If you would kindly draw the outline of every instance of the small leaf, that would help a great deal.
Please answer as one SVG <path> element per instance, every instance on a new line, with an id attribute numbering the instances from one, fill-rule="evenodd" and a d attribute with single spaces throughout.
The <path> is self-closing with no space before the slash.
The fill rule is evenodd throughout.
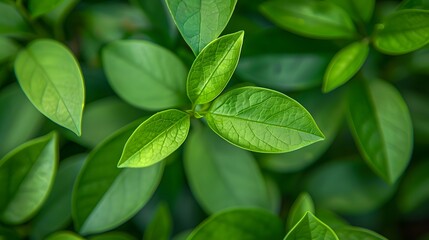
<path id="1" fill-rule="evenodd" d="M 315 211 L 313 202 L 309 194 L 307 193 L 301 193 L 291 207 L 289 213 L 288 212 L 287 225 L 287 229 L 292 229 L 300 220 L 304 215 L 308 212 L 314 213 Z"/>
<path id="2" fill-rule="evenodd" d="M 345 227 L 334 230 L 339 238 L 339 239 L 356 240 L 386 240 L 388 239 L 374 232 L 367 229 L 355 227 L 353 227 L 347 226 L 349 227 Z"/>
<path id="3" fill-rule="evenodd" d="M 223 36 L 215 40 L 205 47 L 197 57 L 192 65 L 188 75 L 187 84 L 187 93 L 189 98 L 194 105 L 198 104 L 202 104 L 210 102 L 214 99 L 221 93 L 228 83 L 234 72 L 239 60 L 243 40 L 244 32 L 239 32 Z"/>
<path id="4" fill-rule="evenodd" d="M 281 27 L 292 32 L 305 36 L 317 38 L 329 39 L 344 38 L 349 39 L 355 37 L 356 31 L 352 21 L 345 11 L 340 7 L 330 2 L 326 1 L 302 0 L 293 0 L 285 1 L 275 0 L 266 2 L 261 5 L 261 10 L 264 15 Z"/>
<path id="5" fill-rule="evenodd" d="M 32 17 L 34 17 L 35 18 L 45 14 L 53 10 L 58 6 L 62 4 L 65 0 L 30 0 L 29 3 L 29 9 L 31 13 Z"/>
<path id="6" fill-rule="evenodd" d="M 284 240 L 297 240 L 301 239 L 312 240 L 339 240 L 339 239 L 331 228 L 314 216 L 311 212 L 307 212 L 285 237 Z"/>
<path id="7" fill-rule="evenodd" d="M 196 228 L 186 240 L 212 240 L 227 239 L 242 240 L 281 239 L 284 235 L 282 223 L 278 217 L 264 210 L 256 209 L 232 209 L 213 215 L 207 219 Z"/>
<path id="8" fill-rule="evenodd" d="M 383 23 L 378 26 L 374 39 L 374 44 L 377 49 L 387 54 L 402 54 L 414 51 L 424 46 L 429 43 L 429 10 L 403 10 L 395 13 L 388 17 Z"/>
<path id="9" fill-rule="evenodd" d="M 323 90 L 325 92 L 329 92 L 338 87 L 342 85 L 352 78 L 359 70 L 365 62 L 369 51 L 369 47 L 367 42 L 356 42 L 347 46 L 338 52 L 331 61 L 325 73 L 324 79 Z"/>
<path id="10" fill-rule="evenodd" d="M 330 0 L 328 1 L 332 2 L 341 7 L 356 21 L 361 21 L 368 22 L 371 18 L 374 10 L 375 4 L 375 0 Z"/>
<path id="11" fill-rule="evenodd" d="M 185 40 L 191 48 L 195 55 L 198 55 L 201 50 L 220 35 L 226 26 L 234 10 L 237 0 L 217 0 L 211 1 L 189 0 L 166 0 L 170 12 L 180 32 Z"/>
<path id="12" fill-rule="evenodd" d="M 413 145 L 413 130 L 408 109 L 401 96 L 395 88 L 383 81 L 372 81 L 368 82 L 360 81 L 353 86 L 350 96 L 349 103 L 349 124 L 355 140 L 363 156 L 371 168 L 386 181 L 393 184 L 401 175 L 407 166 L 411 156 Z"/>
<path id="13" fill-rule="evenodd" d="M 151 223 L 149 224 L 144 233 L 144 235 L 143 240 L 166 240 L 170 239 L 170 236 L 172 228 L 172 217 L 169 210 L 168 205 L 164 204 L 160 204 L 157 209 Z"/>
<path id="14" fill-rule="evenodd" d="M 171 109 L 157 113 L 142 123 L 133 133 L 126 143 L 120 161 L 119 159 L 118 167 L 122 168 L 127 167 L 135 168 L 142 167 L 146 167 L 154 164 L 162 160 L 179 148 L 186 139 L 190 126 L 190 115 L 182 111 Z"/>
<path id="15" fill-rule="evenodd" d="M 53 234 L 47 237 L 46 240 L 83 240 L 85 239 L 76 234 L 72 232 L 66 231 L 62 231 Z"/>
<path id="16" fill-rule="evenodd" d="M 144 109 L 157 110 L 185 105 L 187 102 L 185 90 L 186 78 L 187 71 L 182 62 L 170 51 L 152 43 L 138 40 L 120 40 L 107 45 L 103 51 L 103 58 L 104 68 L 110 84 L 117 94 L 126 101 L 133 105 Z"/>
<path id="17" fill-rule="evenodd" d="M 300 104 L 282 93 L 267 89 L 256 87 L 244 87 L 234 89 L 222 95 L 214 101 L 205 117 L 211 129 L 227 141 L 235 145 L 248 150 L 258 152 L 274 153 L 287 152 L 295 150 L 310 144 L 324 139 L 324 137 L 311 116 Z"/>
<path id="18" fill-rule="evenodd" d="M 239 207 L 256 207 L 270 209 L 270 204 L 267 187 L 264 179 L 252 155 L 248 152 L 232 145 L 224 141 L 207 128 L 200 127 L 192 132 L 186 145 L 185 151 L 184 164 L 189 184 L 194 195 L 202 207 L 209 213 L 214 213 L 228 208 Z"/>
<path id="19" fill-rule="evenodd" d="M 46 199 L 53 183 L 58 159 L 57 140 L 56 134 L 48 134 L 48 135 L 35 139 L 23 144 L 6 155 L 0 162 L 0 199 L 0 219 L 5 222 L 12 224 L 19 224 L 25 222 L 35 214 L 40 208 Z"/>
<path id="20" fill-rule="evenodd" d="M 56 123 L 69 129 L 80 136 L 81 132 L 81 122 L 84 103 L 84 97 L 85 93 L 83 79 L 77 62 L 74 58 L 72 53 L 64 46 L 57 41 L 44 39 L 34 41 L 25 49 L 20 52 L 15 63 L 15 72 L 22 89 L 33 104 L 39 111 Z"/>
<path id="21" fill-rule="evenodd" d="M 114 134 L 92 151 L 80 172 L 75 184 L 72 197 L 72 216 L 76 229 L 82 234 L 89 234 L 107 231 L 116 227 L 128 220 L 141 209 L 150 198 L 159 184 L 163 170 L 163 164 L 157 164 L 147 168 L 137 169 L 119 169 L 116 165 L 124 145 L 127 140 L 137 125 L 137 121 L 125 127 Z"/>

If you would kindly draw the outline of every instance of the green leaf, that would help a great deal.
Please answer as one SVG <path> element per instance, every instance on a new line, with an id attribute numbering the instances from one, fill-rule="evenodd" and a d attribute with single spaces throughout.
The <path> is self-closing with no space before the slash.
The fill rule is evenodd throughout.
<path id="1" fill-rule="evenodd" d="M 356 240 L 386 240 L 388 239 L 374 232 L 367 229 L 355 227 L 344 227 L 335 230 L 336 233 L 339 238 L 339 239 Z"/>
<path id="2" fill-rule="evenodd" d="M 301 239 L 312 240 L 339 240 L 339 239 L 331 228 L 314 216 L 311 212 L 307 212 L 293 228 L 286 236 L 283 240 L 297 240 Z"/>
<path id="3" fill-rule="evenodd" d="M 414 51 L 424 46 L 429 43 L 429 10 L 403 10 L 395 13 L 388 17 L 383 23 L 378 25 L 374 38 L 374 44 L 377 49 L 386 54 L 402 54 Z"/>
<path id="4" fill-rule="evenodd" d="M 72 53 L 64 46 L 57 41 L 44 39 L 34 41 L 25 49 L 20 52 L 15 63 L 15 72 L 22 89 L 33 104 L 38 110 L 53 121 L 60 125 L 69 129 L 80 136 L 81 132 L 81 122 L 84 103 L 84 97 L 85 93 L 83 79 L 77 62 L 74 58 Z"/>
<path id="5" fill-rule="evenodd" d="M 231 78 L 238 63 L 243 42 L 244 31 L 239 32 L 223 36 L 215 40 L 205 47 L 197 57 L 192 65 L 188 75 L 187 84 L 187 93 L 189 98 L 194 105 L 198 104 L 202 104 L 210 102 L 220 94 L 226 86 Z"/>
<path id="6" fill-rule="evenodd" d="M 29 3 L 29 9 L 33 18 L 35 18 L 45 14 L 53 10 L 64 2 L 66 0 L 30 0 Z"/>
<path id="7" fill-rule="evenodd" d="M 187 239 L 188 240 L 212 240 L 227 239 L 242 240 L 281 239 L 284 235 L 283 225 L 278 217 L 264 210 L 258 209 L 231 209 L 211 216 L 198 226 L 195 229 Z"/>
<path id="8" fill-rule="evenodd" d="M 53 0 L 55 1 L 59 1 L 61 2 L 43 16 L 43 20 L 44 20 L 52 25 L 58 29 L 63 27 L 63 23 L 68 14 L 72 11 L 75 5 L 77 5 L 80 0 Z M 38 0 L 34 0 L 32 1 L 36 1 Z"/>
<path id="9" fill-rule="evenodd" d="M 274 0 L 274 1 L 263 2 L 260 9 L 264 15 L 276 24 L 285 29 L 298 34 L 309 37 L 328 39 L 344 38 L 349 39 L 355 37 L 356 31 L 352 21 L 345 11 L 340 7 L 330 2 L 325 1 L 303 0 L 292 0 L 286 1 Z"/>
<path id="10" fill-rule="evenodd" d="M 89 238 L 89 240 L 135 240 L 137 239 L 128 234 L 120 232 L 108 232 L 110 233 L 105 233 L 100 235 L 94 236 Z"/>
<path id="11" fill-rule="evenodd" d="M 48 240 L 83 240 L 85 239 L 76 234 L 72 232 L 66 231 L 60 231 L 62 232 L 58 232 L 51 235 L 47 238 L 45 239 Z"/>
<path id="12" fill-rule="evenodd" d="M 117 166 L 121 168 L 127 167 L 131 168 L 146 167 L 154 164 L 162 160 L 181 146 L 186 139 L 190 126 L 190 115 L 180 110 L 171 109 L 157 113 L 142 123 L 133 133 L 126 143 L 121 157 Z"/>
<path id="13" fill-rule="evenodd" d="M 349 223 L 345 220 L 333 212 L 329 210 L 325 209 L 321 208 L 323 209 L 317 209 L 316 216 L 317 214 L 318 218 L 333 229 L 338 229 L 344 227 L 348 227 L 349 225 Z"/>
<path id="14" fill-rule="evenodd" d="M 31 236 L 36 239 L 43 239 L 48 235 L 67 226 L 71 220 L 71 202 L 73 186 L 78 173 L 81 168 L 86 157 L 85 153 L 80 155 L 77 155 L 61 161 L 52 189 L 50 194 L 37 216 L 34 218 L 32 226 Z"/>
<path id="15" fill-rule="evenodd" d="M 358 72 L 365 62 L 367 58 L 369 50 L 368 42 L 354 42 L 339 51 L 334 57 L 331 61 L 325 73 L 323 87 L 323 92 L 329 92 L 345 83 L 349 80 Z"/>
<path id="16" fill-rule="evenodd" d="M 141 209 L 150 198 L 159 184 L 163 170 L 163 164 L 157 164 L 147 168 L 135 169 L 118 169 L 116 165 L 122 150 L 125 143 L 136 127 L 137 123 L 133 123 L 114 134 L 91 152 L 85 164 L 80 172 L 75 184 L 72 197 L 72 216 L 76 229 L 83 234 L 89 234 L 103 232 L 116 227 L 128 220 Z"/>
<path id="17" fill-rule="evenodd" d="M 28 26 L 25 21 L 21 15 L 15 7 L 7 3 L 0 2 L 0 16 L 2 16 L 0 19 L 0 35 L 11 36 L 19 36 L 23 35 L 25 36 L 29 34 L 28 30 Z"/>
<path id="18" fill-rule="evenodd" d="M 267 89 L 256 87 L 244 87 L 234 89 L 222 95 L 214 101 L 205 117 L 211 129 L 230 143 L 245 149 L 257 152 L 278 153 L 292 151 L 313 143 L 324 139 L 324 137 L 311 116 L 298 102 L 279 92 Z"/>
<path id="19" fill-rule="evenodd" d="M 378 208 L 390 198 L 396 189 L 396 186 L 390 186 L 370 171 L 360 158 L 340 159 L 338 161 L 323 165 L 315 169 L 308 177 L 305 189 L 307 190 L 319 207 L 326 208 L 333 211 L 350 215 L 361 215 L 373 211 Z M 323 188 L 321 185 L 323 181 Z"/>
<path id="20" fill-rule="evenodd" d="M 374 10 L 375 4 L 375 0 L 328 0 L 331 2 L 341 7 L 356 21 L 361 21 L 368 22 L 371 18 Z"/>
<path id="21" fill-rule="evenodd" d="M 287 225 L 286 223 L 287 229 L 292 229 L 301 219 L 304 215 L 308 212 L 314 213 L 315 211 L 313 202 L 309 194 L 307 193 L 301 193 L 291 207 L 289 213 L 288 212 Z"/>
<path id="22" fill-rule="evenodd" d="M 117 94 L 126 101 L 133 105 L 144 109 L 157 110 L 185 105 L 187 102 L 185 90 L 186 78 L 187 71 L 182 62 L 172 53 L 166 49 L 152 43 L 138 40 L 123 40 L 110 43 L 103 51 L 103 57 L 104 67 L 110 84 Z"/>
<path id="23" fill-rule="evenodd" d="M 383 81 L 376 80 L 367 82 L 363 81 L 357 82 L 351 90 L 349 102 L 349 124 L 355 140 L 363 156 L 371 168 L 386 181 L 393 184 L 401 175 L 407 166 L 411 156 L 413 145 L 413 130 L 409 113 L 406 105 L 398 91 L 394 87 Z"/>
<path id="24" fill-rule="evenodd" d="M 398 5 L 398 10 L 407 9 L 424 9 L 428 10 L 429 8 L 429 1 L 427 0 L 403 0 L 399 6 Z"/>
<path id="25" fill-rule="evenodd" d="M 427 175 L 429 168 L 429 161 L 425 160 L 425 161 L 419 163 L 409 170 L 403 181 L 402 181 L 400 190 L 398 194 L 398 206 L 400 211 L 404 213 L 408 213 L 418 211 L 420 207 L 426 207 L 426 204 L 429 199 L 429 179 Z"/>
<path id="26" fill-rule="evenodd" d="M 6 37 L 1 37 L 0 35 L 0 49 L 2 49 L 2 51 L 0 53 L 0 64 L 2 64 L 9 61 L 13 59 L 17 53 L 19 49 L 19 45 L 12 40 Z"/>
<path id="27" fill-rule="evenodd" d="M 189 0 L 166 0 L 170 12 L 180 32 L 185 40 L 191 48 L 195 55 L 198 55 L 201 50 L 220 35 L 226 26 L 234 10 L 237 0 L 217 0 L 211 1 Z"/>
<path id="28" fill-rule="evenodd" d="M 6 155 L 0 162 L 0 199 L 0 219 L 4 222 L 12 224 L 19 224 L 25 222 L 35 214 L 40 208 L 46 199 L 53 183 L 58 157 L 57 135 L 52 133 L 23 144 Z"/>
<path id="29" fill-rule="evenodd" d="M 270 209 L 270 201 L 266 184 L 258 167 L 253 156 L 248 152 L 232 145 L 224 141 L 207 128 L 201 127 L 193 130 L 186 144 L 184 162 L 187 177 L 192 191 L 195 197 L 202 207 L 209 213 L 214 213 L 228 208 L 239 207 L 254 207 Z"/>
<path id="30" fill-rule="evenodd" d="M 170 239 L 170 235 L 172 230 L 172 217 L 169 210 L 168 205 L 164 204 L 160 204 L 157 209 L 151 223 L 149 224 L 144 233 L 144 235 L 143 239 L 146 240 L 166 240 Z"/>

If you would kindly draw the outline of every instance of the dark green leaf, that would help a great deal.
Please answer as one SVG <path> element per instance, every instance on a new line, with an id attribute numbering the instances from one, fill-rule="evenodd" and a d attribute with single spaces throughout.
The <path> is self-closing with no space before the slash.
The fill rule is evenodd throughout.
<path id="1" fill-rule="evenodd" d="M 160 204 L 156 212 L 152 221 L 145 230 L 143 239 L 146 240 L 166 240 L 170 239 L 170 236 L 172 228 L 172 217 L 169 210 L 168 205 L 164 204 Z"/>
<path id="2" fill-rule="evenodd" d="M 170 12 L 177 26 L 183 37 L 196 55 L 208 44 L 215 39 L 221 34 L 228 22 L 234 10 L 237 0 L 217 0 L 211 1 L 189 0 L 166 0 Z"/>
<path id="3" fill-rule="evenodd" d="M 343 8 L 354 20 L 368 22 L 371 18 L 374 10 L 375 4 L 375 0 L 328 0 Z"/>
<path id="4" fill-rule="evenodd" d="M 53 10 L 64 2 L 66 0 L 30 0 L 29 3 L 29 9 L 31 13 L 32 17 L 36 18 L 37 17 L 45 14 Z"/>
<path id="5" fill-rule="evenodd" d="M 315 211 L 313 202 L 309 194 L 307 193 L 301 193 L 291 207 L 287 218 L 287 223 L 286 225 L 289 230 L 293 228 L 301 219 L 304 215 L 308 212 L 314 213 Z"/>
<path id="6" fill-rule="evenodd" d="M 388 17 L 383 23 L 378 25 L 374 40 L 374 44 L 377 49 L 388 54 L 402 54 L 414 51 L 424 46 L 429 43 L 429 10 L 403 10 L 395 13 Z"/>
<path id="7" fill-rule="evenodd" d="M 335 230 L 336 229 L 349 226 L 349 223 L 339 216 L 333 212 L 329 210 L 325 209 L 321 208 L 323 209 L 317 209 L 316 216 L 317 214 L 318 218 L 333 229 Z"/>
<path id="8" fill-rule="evenodd" d="M 336 233 L 339 238 L 339 239 L 352 240 L 386 240 L 388 239 L 372 231 L 366 229 L 355 227 L 344 227 L 335 230 Z"/>
<path id="9" fill-rule="evenodd" d="M 29 35 L 28 29 L 28 26 L 24 20 L 23 18 L 15 7 L 7 3 L 0 2 L 0 35 L 13 36 Z"/>
<path id="10" fill-rule="evenodd" d="M 398 10 L 407 9 L 424 9 L 428 10 L 429 8 L 429 0 L 403 0 L 399 6 L 398 5 Z"/>
<path id="11" fill-rule="evenodd" d="M 421 94 L 414 92 L 409 91 L 404 93 L 404 97 L 406 102 L 410 109 L 411 119 L 412 119 L 412 123 L 414 130 L 414 136 L 416 143 L 429 144 L 429 124 L 427 124 L 429 120 L 429 107 L 428 109 L 429 96 L 425 94 Z"/>
<path id="12" fill-rule="evenodd" d="M 398 195 L 398 207 L 402 212 L 407 213 L 418 210 L 419 207 L 424 207 L 429 199 L 429 180 L 428 176 L 429 166 L 429 161 L 424 161 L 421 163 L 419 163 L 408 172 L 403 181 Z"/>
<path id="13" fill-rule="evenodd" d="M 220 94 L 226 86 L 231 78 L 238 63 L 243 42 L 244 31 L 239 32 L 223 36 L 215 40 L 205 47 L 197 57 L 192 65 L 188 75 L 187 84 L 187 93 L 189 98 L 194 105 L 198 104 L 202 104 L 210 102 Z"/>
<path id="14" fill-rule="evenodd" d="M 184 160 L 185 168 L 191 189 L 201 206 L 209 213 L 214 213 L 228 208 L 237 207 L 256 207 L 270 209 L 270 205 L 267 187 L 264 179 L 252 155 L 248 152 L 232 145 L 224 141 L 207 128 L 200 128 L 191 133 L 185 149 L 185 156 Z"/>
<path id="15" fill-rule="evenodd" d="M 110 233 L 105 233 L 100 235 L 94 236 L 89 238 L 89 240 L 135 240 L 137 239 L 128 234 L 120 232 L 108 232 Z"/>
<path id="16" fill-rule="evenodd" d="M 2 51 L 0 53 L 0 64 L 4 64 L 3 63 L 13 59 L 17 53 L 19 49 L 19 46 L 15 42 L 8 38 L 0 36 L 0 49 L 2 49 Z"/>
<path id="17" fill-rule="evenodd" d="M 74 58 L 72 53 L 64 46 L 57 41 L 44 39 L 34 41 L 25 49 L 20 52 L 15 63 L 15 72 L 22 89 L 33 104 L 39 111 L 56 123 L 69 129 L 78 135 L 81 135 L 81 122 L 84 103 L 84 85 L 82 76 L 78 64 Z"/>
<path id="18" fill-rule="evenodd" d="M 314 216 L 311 212 L 307 212 L 292 229 L 286 236 L 283 240 L 298 240 L 302 239 L 311 240 L 339 240 L 339 239 L 331 228 Z"/>
<path id="19" fill-rule="evenodd" d="M 227 141 L 235 145 L 245 149 L 257 152 L 270 152 L 274 153 L 287 152 L 295 150 L 310 144 L 324 139 L 324 137 L 311 116 L 298 102 L 279 92 L 257 87 L 243 87 L 234 89 L 222 95 L 214 101 L 206 115 L 207 121 L 211 129 Z"/>
<path id="20" fill-rule="evenodd" d="M 19 146 L 4 157 L 0 162 L 0 199 L 0 219 L 5 222 L 12 224 L 19 224 L 24 222 L 30 218 L 40 209 L 47 197 L 53 183 L 58 157 L 57 135 L 52 133 L 30 141 Z"/>
<path id="21" fill-rule="evenodd" d="M 410 159 L 413 146 L 413 130 L 409 113 L 406 105 L 401 96 L 395 88 L 383 81 L 376 80 L 367 82 L 363 81 L 357 82 L 353 87 L 350 95 L 349 104 L 349 118 L 350 128 L 353 134 L 355 140 L 363 156 L 371 168 L 386 181 L 393 184 L 401 175 L 407 166 Z"/>
<path id="22" fill-rule="evenodd" d="M 83 240 L 85 239 L 76 234 L 72 232 L 64 231 L 60 231 L 62 232 L 58 232 L 51 235 L 47 238 L 45 239 L 48 240 Z"/>
<path id="23" fill-rule="evenodd" d="M 108 77 L 109 82 L 118 95 L 131 104 L 145 109 L 156 110 L 185 105 L 187 101 L 185 92 L 186 76 L 186 69 L 182 62 L 171 52 L 159 46 L 149 42 L 134 40 L 122 40 L 110 44 L 103 50 L 103 56 L 104 68 Z"/>
<path id="24" fill-rule="evenodd" d="M 258 209 L 231 209 L 233 210 L 224 211 L 214 215 L 207 219 L 196 228 L 186 240 L 216 240 L 223 239 L 246 240 L 256 240 L 267 239 L 274 240 L 281 239 L 284 235 L 283 225 L 278 217 L 266 211 Z"/>

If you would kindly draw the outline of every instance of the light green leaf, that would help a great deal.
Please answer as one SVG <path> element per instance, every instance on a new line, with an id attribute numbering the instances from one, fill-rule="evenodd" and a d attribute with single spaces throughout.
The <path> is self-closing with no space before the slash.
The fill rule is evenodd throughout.
<path id="1" fill-rule="evenodd" d="M 190 115 L 182 111 L 171 109 L 157 113 L 142 123 L 133 133 L 126 143 L 121 157 L 118 164 L 120 168 L 128 167 L 132 168 L 145 167 L 152 165 L 162 160 L 179 148 L 186 139 L 190 126 Z"/>
<path id="2" fill-rule="evenodd" d="M 307 212 L 293 228 L 286 236 L 283 240 L 298 240 L 302 239 L 311 240 L 339 240 L 339 239 L 331 228 L 314 216 L 311 212 Z"/>
<path id="3" fill-rule="evenodd" d="M 367 229 L 355 227 L 344 227 L 342 228 L 336 229 L 335 231 L 337 235 L 340 239 L 351 240 L 386 240 L 388 239 L 374 232 Z"/>
<path id="4" fill-rule="evenodd" d="M 301 193 L 295 201 L 291 207 L 287 218 L 287 223 L 286 225 L 289 230 L 293 228 L 301 219 L 304 215 L 308 212 L 314 213 L 315 211 L 313 202 L 309 194 L 307 193 Z"/>
<path id="5" fill-rule="evenodd" d="M 328 0 L 331 2 L 341 7 L 356 21 L 361 21 L 368 22 L 371 18 L 374 10 L 375 4 L 375 0 Z"/>
<path id="6" fill-rule="evenodd" d="M 428 176 L 429 166 L 429 161 L 426 160 L 420 163 L 419 163 L 409 170 L 407 174 L 402 181 L 400 190 L 398 194 L 398 206 L 400 211 L 404 213 L 409 213 L 413 212 L 418 211 L 420 207 L 425 207 L 429 199 L 429 180 Z"/>
<path id="7" fill-rule="evenodd" d="M 424 46 L 429 43 L 429 10 L 403 10 L 395 13 L 388 17 L 383 23 L 378 25 L 376 33 L 374 37 L 374 44 L 377 49 L 387 54 L 402 54 L 414 51 Z"/>
<path id="8" fill-rule="evenodd" d="M 275 0 L 273 1 L 264 2 L 261 6 L 262 13 L 272 21 L 281 27 L 298 34 L 310 37 L 328 39 L 344 38 L 349 39 L 355 37 L 356 31 L 352 21 L 345 11 L 340 7 L 330 2 L 326 1 L 302 0 L 291 0 L 287 1 Z"/>
<path id="9" fill-rule="evenodd" d="M 172 230 L 172 217 L 170 213 L 170 211 L 168 207 L 169 206 L 164 203 L 159 205 L 156 212 L 155 213 L 151 223 L 147 226 L 146 231 L 145 229 L 143 240 L 166 240 L 170 239 L 170 235 Z"/>
<path id="10" fill-rule="evenodd" d="M 120 130 L 98 146 L 91 152 L 85 164 L 80 172 L 75 184 L 72 197 L 72 216 L 76 229 L 83 234 L 89 234 L 103 232 L 116 227 L 128 220 L 141 209 L 150 198 L 159 184 L 163 170 L 163 164 L 157 164 L 147 168 L 135 169 L 119 169 L 116 165 L 125 143 L 137 125 L 136 122 Z"/>
<path id="11" fill-rule="evenodd" d="M 191 48 L 195 55 L 198 55 L 201 50 L 220 35 L 226 26 L 234 10 L 237 0 L 217 0 L 211 1 L 189 0 L 166 0 L 170 12 L 180 32 L 185 40 Z"/>
<path id="12" fill-rule="evenodd" d="M 231 209 L 211 216 L 198 226 L 195 229 L 187 239 L 188 240 L 212 240 L 227 239 L 242 240 L 281 239 L 284 235 L 283 225 L 278 217 L 264 210 L 258 209 Z"/>
<path id="13" fill-rule="evenodd" d="M 40 208 L 46 199 L 53 183 L 58 157 L 57 135 L 52 133 L 23 144 L 12 151 L 3 158 L 0 162 L 0 199 L 0 219 L 4 222 L 12 224 L 19 224 L 25 222 L 35 214 Z"/>
<path id="14" fill-rule="evenodd" d="M 83 240 L 85 239 L 76 234 L 72 232 L 66 231 L 60 231 L 62 232 L 58 232 L 51 235 L 47 238 L 45 239 L 48 240 Z"/>
<path id="15" fill-rule="evenodd" d="M 110 84 L 117 94 L 126 101 L 133 105 L 144 109 L 157 110 L 185 105 L 187 102 L 185 90 L 186 78 L 187 71 L 182 62 L 172 53 L 166 49 L 152 43 L 138 40 L 123 40 L 110 43 L 103 51 L 103 57 L 104 67 Z"/>
<path id="16" fill-rule="evenodd" d="M 29 9 L 33 18 L 35 18 L 45 14 L 53 10 L 64 2 L 66 0 L 30 0 L 29 3 Z"/>
<path id="17" fill-rule="evenodd" d="M 243 87 L 234 89 L 222 95 L 214 101 L 210 108 L 205 116 L 210 127 L 214 131 L 220 136 L 232 144 L 251 151 L 273 153 L 287 152 L 295 150 L 310 144 L 324 139 L 324 137 L 311 116 L 298 102 L 279 92 L 267 89 L 256 87 Z"/>
<path id="18" fill-rule="evenodd" d="M 214 213 L 228 208 L 237 207 L 254 207 L 270 209 L 270 201 L 265 181 L 252 155 L 248 152 L 232 145 L 224 141 L 207 128 L 200 127 L 191 134 L 185 148 L 184 164 L 190 187 L 197 200 L 204 209 L 209 213 Z"/>
<path id="19" fill-rule="evenodd" d="M 197 57 L 192 65 L 188 75 L 187 84 L 187 93 L 189 98 L 194 105 L 198 104 L 202 104 L 210 102 L 214 99 L 221 93 L 228 83 L 234 72 L 239 60 L 243 39 L 244 31 L 239 32 L 223 36 L 215 40 L 205 47 Z"/>
<path id="20" fill-rule="evenodd" d="M 80 136 L 81 132 L 81 122 L 84 103 L 84 97 L 85 93 L 82 75 L 77 62 L 74 58 L 72 53 L 64 46 L 57 41 L 44 39 L 34 41 L 26 48 L 19 53 L 15 63 L 15 72 L 22 89 L 33 104 L 39 111 L 56 123 L 69 129 Z"/>
<path id="21" fill-rule="evenodd" d="M 356 82 L 351 91 L 349 102 L 349 124 L 355 140 L 364 158 L 372 169 L 387 182 L 393 183 L 400 177 L 407 166 L 411 156 L 413 145 L 413 130 L 408 109 L 400 94 L 394 87 L 383 81 L 377 80 L 368 82 L 364 81 Z"/>
<path id="22" fill-rule="evenodd" d="M 323 87 L 323 92 L 329 92 L 338 87 L 342 85 L 352 78 L 359 70 L 365 62 L 369 51 L 369 47 L 367 42 L 354 42 L 339 51 L 334 57 L 331 61 L 325 73 Z"/>
<path id="23" fill-rule="evenodd" d="M 49 196 L 38 214 L 33 221 L 31 235 L 33 239 L 43 239 L 48 235 L 67 226 L 71 221 L 71 201 L 74 182 L 83 163 L 86 158 L 86 154 L 80 154 L 61 161 L 51 192 Z"/>
<path id="24" fill-rule="evenodd" d="M 0 16 L 2 16 L 0 19 L 0 35 L 11 36 L 18 36 L 27 35 L 29 34 L 28 30 L 28 26 L 24 20 L 23 18 L 15 7 L 7 3 L 0 2 Z"/>

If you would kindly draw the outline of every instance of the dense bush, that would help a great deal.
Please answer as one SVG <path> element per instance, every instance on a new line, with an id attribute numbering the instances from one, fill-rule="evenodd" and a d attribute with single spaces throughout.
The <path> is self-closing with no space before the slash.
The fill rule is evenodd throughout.
<path id="1" fill-rule="evenodd" d="M 385 1 L 361 0 L 165 0 L 98 1 L 94 0 L 0 0 L 0 234 L 0 239 L 139 239 L 151 240 L 174 239 L 206 240 L 215 239 L 347 239 L 429 239 L 429 168 L 427 150 L 429 142 L 429 0 Z"/>

